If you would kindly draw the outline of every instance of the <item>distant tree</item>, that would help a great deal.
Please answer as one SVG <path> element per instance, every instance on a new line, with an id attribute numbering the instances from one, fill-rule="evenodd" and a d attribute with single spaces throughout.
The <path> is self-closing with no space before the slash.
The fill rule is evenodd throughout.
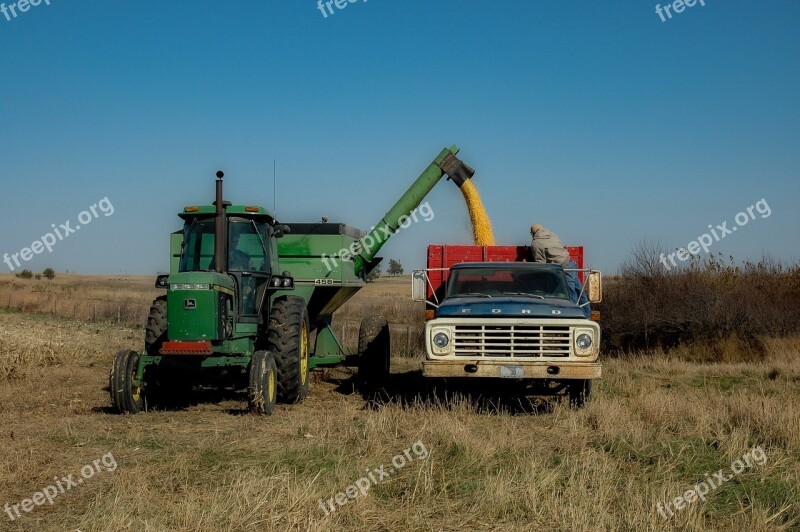
<path id="1" fill-rule="evenodd" d="M 400 262 L 394 259 L 390 259 L 388 269 L 388 273 L 392 276 L 397 276 L 403 274 L 404 270 Z"/>
<path id="2" fill-rule="evenodd" d="M 33 277 L 33 273 L 29 270 L 25 269 L 20 272 L 20 273 L 16 274 L 16 277 L 24 279 L 30 279 Z"/>
<path id="3" fill-rule="evenodd" d="M 367 279 L 368 282 L 372 282 L 379 278 L 381 274 L 381 269 L 380 265 L 378 265 L 368 274 Z"/>
<path id="4" fill-rule="evenodd" d="M 36 279 L 34 280 L 41 280 L 42 276 L 42 274 L 37 274 L 39 273 L 35 274 L 34 278 Z"/>
<path id="5" fill-rule="evenodd" d="M 55 277 L 55 273 L 53 269 L 48 267 L 42 273 L 42 274 L 46 279 L 51 280 Z"/>

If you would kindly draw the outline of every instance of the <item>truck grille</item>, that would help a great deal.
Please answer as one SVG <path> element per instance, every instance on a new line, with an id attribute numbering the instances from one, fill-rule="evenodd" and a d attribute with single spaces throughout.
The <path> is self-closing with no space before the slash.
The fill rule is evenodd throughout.
<path id="1" fill-rule="evenodd" d="M 455 330 L 454 347 L 456 356 L 509 357 L 569 357 L 571 348 L 571 335 L 569 326 L 528 325 L 456 325 Z"/>

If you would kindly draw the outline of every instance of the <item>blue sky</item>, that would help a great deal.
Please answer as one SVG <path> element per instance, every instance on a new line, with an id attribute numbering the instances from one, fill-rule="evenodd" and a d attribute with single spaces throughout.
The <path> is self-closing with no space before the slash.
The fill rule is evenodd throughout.
<path id="1" fill-rule="evenodd" d="M 711 247 L 744 260 L 768 253 L 787 261 L 799 258 L 800 142 L 800 3 L 784 0 L 762 2 L 707 0 L 662 23 L 652 1 L 574 2 L 439 0 L 375 0 L 353 3 L 325 18 L 312 0 L 117 2 L 50 0 L 8 21 L 0 14 L 0 190 L 5 218 L 0 231 L 0 253 L 14 253 L 106 196 L 115 209 L 27 263 L 28 268 L 104 273 L 150 274 L 168 267 L 168 234 L 180 226 L 176 213 L 185 205 L 212 201 L 214 171 L 226 171 L 226 199 L 272 207 L 272 159 L 278 166 L 277 214 L 282 221 L 315 221 L 324 215 L 365 229 L 377 221 L 444 145 L 459 144 L 463 159 L 477 170 L 476 180 L 501 243 L 527 243 L 529 225 L 543 222 L 570 243 L 585 245 L 592 265 L 613 272 L 642 238 L 661 241 L 665 248 L 677 248 L 764 198 L 773 211 Z M 436 218 L 400 233 L 388 243 L 382 255 L 400 259 L 407 269 L 422 266 L 427 243 L 470 241 L 469 221 L 461 196 L 451 183 L 443 182 L 428 196 Z"/>

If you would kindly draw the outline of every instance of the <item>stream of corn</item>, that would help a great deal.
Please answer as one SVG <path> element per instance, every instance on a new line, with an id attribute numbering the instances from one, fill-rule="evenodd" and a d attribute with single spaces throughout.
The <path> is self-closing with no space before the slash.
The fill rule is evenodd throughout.
<path id="1" fill-rule="evenodd" d="M 479 193 L 471 179 L 466 180 L 461 188 L 463 194 L 468 208 L 473 230 L 474 241 L 475 245 L 490 246 L 494 245 L 494 239 L 492 227 L 490 219 L 484 207 Z"/>

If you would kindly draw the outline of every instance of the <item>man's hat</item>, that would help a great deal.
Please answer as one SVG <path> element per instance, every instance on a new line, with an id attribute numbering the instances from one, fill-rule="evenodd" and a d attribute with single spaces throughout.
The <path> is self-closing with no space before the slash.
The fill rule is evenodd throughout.
<path id="1" fill-rule="evenodd" d="M 531 226 L 531 234 L 535 234 L 537 232 L 541 229 L 543 229 L 543 226 L 540 224 L 533 224 L 535 225 Z"/>

